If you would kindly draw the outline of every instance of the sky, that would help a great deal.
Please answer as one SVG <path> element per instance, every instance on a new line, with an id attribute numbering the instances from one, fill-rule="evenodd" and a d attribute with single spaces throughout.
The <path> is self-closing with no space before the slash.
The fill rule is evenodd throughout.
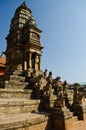
<path id="1" fill-rule="evenodd" d="M 42 66 L 43 70 L 48 69 L 48 71 L 52 71 L 53 75 L 53 77 L 60 76 L 62 81 L 66 80 L 68 83 L 81 82 L 86 82 L 86 0 L 26 0 L 26 3 L 28 7 L 32 10 L 32 14 L 34 17 L 36 21 L 38 28 L 42 29 L 41 39 L 41 43 L 44 47 L 42 55 Z M 16 8 L 22 4 L 23 0 L 0 0 L 0 54 L 2 53 L 1 52 L 6 50 L 6 42 L 5 38 L 9 32 L 10 27 L 11 19 L 14 15 Z"/>

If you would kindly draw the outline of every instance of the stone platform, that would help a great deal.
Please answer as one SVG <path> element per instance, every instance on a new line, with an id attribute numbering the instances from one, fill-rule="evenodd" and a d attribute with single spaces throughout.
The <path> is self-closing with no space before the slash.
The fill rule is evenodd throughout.
<path id="1" fill-rule="evenodd" d="M 43 130 L 47 128 L 48 128 L 50 129 L 48 124 L 46 123 L 50 120 L 49 118 L 49 114 L 47 113 L 21 113 L 23 114 L 19 114 L 7 115 L 8 116 L 4 115 L 0 116 L 0 130 L 36 130 L 34 129 L 39 130 Z"/>
<path id="2" fill-rule="evenodd" d="M 5 88 L 4 89 L 0 89 L 0 98 L 4 99 L 5 97 L 5 99 L 14 98 L 25 98 L 30 99 L 31 98 L 32 90 L 30 89 L 25 90 L 27 89 L 20 89 L 14 88 L 16 89 L 8 88 L 9 89 Z"/>
<path id="3" fill-rule="evenodd" d="M 86 128 L 86 114 L 83 116 L 85 117 L 84 120 L 80 120 L 79 121 L 78 116 L 70 116 L 70 112 L 68 108 L 64 110 L 60 111 L 59 111 L 55 113 L 55 106 L 56 95 L 53 95 L 53 91 L 51 91 L 52 93 L 49 98 L 49 95 L 47 101 L 47 95 L 42 97 L 43 98 L 37 98 L 33 96 L 34 94 L 34 89 L 30 87 L 28 89 L 28 87 L 30 83 L 28 82 L 27 82 L 26 78 L 20 71 L 16 70 L 7 78 L 8 79 L 4 82 L 4 86 L 0 88 L 0 130 L 77 130 L 75 129 L 81 130 L 85 130 Z M 72 104 L 73 100 L 73 92 L 68 90 L 68 97 L 70 105 Z M 45 90 L 42 88 L 47 85 L 46 84 L 47 80 L 44 78 L 42 78 L 41 86 L 42 86 L 41 90 Z M 66 116 L 66 113 L 68 118 L 62 118 Z M 36 89 L 36 92 L 38 91 L 39 92 L 39 89 Z M 64 114 L 62 116 L 61 112 Z M 58 118 L 58 114 L 59 116 L 60 118 Z M 45 94 L 47 94 L 46 91 Z M 57 109 L 58 107 L 58 106 L 56 107 Z M 46 113 L 49 112 L 51 113 Z M 59 127 L 62 126 L 64 127 Z M 47 92 L 49 92 L 48 90 Z M 68 114 L 67 112 L 68 110 Z M 61 115 L 59 115 L 60 113 Z M 61 118 L 61 120 L 59 119 Z M 41 112 L 42 111 L 44 112 Z M 60 129 L 57 129 L 58 128 Z"/>
<path id="4" fill-rule="evenodd" d="M 51 129 L 50 124 L 52 123 L 48 124 L 48 121 L 50 121 L 50 115 L 49 113 L 41 112 L 43 113 L 38 112 L 39 107 L 41 102 L 41 100 L 35 99 L 33 99 L 32 94 L 33 93 L 32 89 L 24 89 L 28 86 L 28 82 L 26 82 L 26 77 L 21 75 L 23 74 L 20 71 L 16 70 L 8 78 L 7 76 L 7 80 L 4 83 L 4 87 L 0 89 L 0 130 L 36 130 L 34 129 L 41 130 L 39 129 L 44 130 L 48 128 Z"/>
<path id="5" fill-rule="evenodd" d="M 6 115 L 10 114 L 8 115 L 13 114 L 25 113 L 29 112 L 38 111 L 38 107 L 40 102 L 39 100 L 28 100 L 24 98 L 20 99 L 22 98 L 12 98 L 10 99 L 0 99 L 0 115 Z"/>

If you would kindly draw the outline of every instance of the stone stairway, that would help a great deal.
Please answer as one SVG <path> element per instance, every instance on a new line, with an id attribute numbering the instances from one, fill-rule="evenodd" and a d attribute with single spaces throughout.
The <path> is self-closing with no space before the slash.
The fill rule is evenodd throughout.
<path id="1" fill-rule="evenodd" d="M 15 114 L 7 116 L 2 115 L 0 119 L 0 130 L 41 130 L 39 129 L 44 130 L 47 128 L 48 128 L 48 130 L 49 130 L 49 128 L 48 123 L 47 125 L 49 115 L 48 113 L 44 114 L 46 113 L 33 113 L 27 112 L 29 113 Z"/>
<path id="2" fill-rule="evenodd" d="M 5 84 L 5 88 L 10 88 L 17 89 L 15 88 L 23 89 L 28 86 L 28 83 L 27 82 L 23 82 L 15 81 L 9 80 L 11 81 L 6 81 Z"/>
<path id="3" fill-rule="evenodd" d="M 18 89 L 23 89 L 28 86 L 28 82 L 25 81 L 26 77 L 24 76 L 22 76 L 22 72 L 21 72 L 17 70 L 16 69 L 13 73 L 13 74 L 10 75 L 8 79 L 10 80 L 5 81 L 5 88 L 6 88 L 9 89 L 7 88 Z"/>
<path id="4" fill-rule="evenodd" d="M 40 101 L 38 100 L 29 100 L 25 99 L 21 98 L 23 99 L 19 98 L 12 98 L 8 99 L 0 99 L 0 117 L 2 115 L 15 114 L 24 113 L 33 112 L 34 110 L 34 112 L 38 111 L 38 109 Z"/>
<path id="5" fill-rule="evenodd" d="M 0 89 L 0 98 L 4 99 L 15 98 L 23 98 L 30 99 L 32 94 L 32 90 L 21 89 L 17 89 L 7 88 L 9 89 L 5 88 L 4 89 Z"/>
<path id="6" fill-rule="evenodd" d="M 27 85 L 28 87 L 28 82 L 26 82 L 26 79 L 24 75 L 22 75 L 22 73 L 17 70 L 14 73 L 9 76 L 7 81 L 5 81 L 5 85 L 3 89 L 2 87 L 0 90 L 0 130 L 54 130 L 56 129 L 52 128 L 53 126 L 53 122 L 51 114 L 46 112 L 40 112 L 39 110 L 41 102 L 41 100 L 35 99 L 33 99 L 33 90 L 31 89 L 26 89 Z M 86 121 L 80 120 L 79 121 L 77 116 L 72 116 L 69 123 L 69 120 L 68 122 L 65 126 L 69 128 L 66 130 L 77 130 L 75 129 L 82 130 L 86 130 L 82 128 L 86 128 Z M 54 101 L 56 97 L 57 96 L 51 95 L 50 100 L 50 106 L 52 109 L 54 105 Z M 42 81 L 42 86 L 44 86 L 46 85 L 46 81 L 44 78 Z M 44 110 L 43 108 L 42 110 Z M 45 103 L 46 105 L 46 102 Z M 70 126 L 72 127 L 69 127 Z"/>
<path id="7" fill-rule="evenodd" d="M 21 71 L 20 73 L 17 69 L 14 73 L 9 76 L 9 80 L 5 81 L 5 87 L 0 89 L 0 130 L 33 130 L 37 127 L 37 130 L 40 130 L 41 127 L 41 130 L 45 130 L 49 118 L 49 114 L 45 113 L 42 113 L 38 112 L 38 109 L 41 101 L 36 99 L 33 99 L 32 96 L 32 89 L 24 89 L 28 84 L 28 82 L 25 82 L 25 77 L 21 75 Z M 35 124 L 35 128 L 34 126 Z"/>

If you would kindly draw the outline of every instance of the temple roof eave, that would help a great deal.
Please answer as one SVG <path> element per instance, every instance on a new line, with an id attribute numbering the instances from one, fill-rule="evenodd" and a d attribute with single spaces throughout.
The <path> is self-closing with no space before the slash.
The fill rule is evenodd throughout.
<path id="1" fill-rule="evenodd" d="M 36 50 L 36 48 L 41 50 L 45 47 L 41 46 L 41 44 L 29 43 L 25 46 L 27 47 L 28 46 L 30 48 L 35 48 Z"/>
<path id="2" fill-rule="evenodd" d="M 41 30 L 37 27 L 33 25 L 30 26 L 30 27 L 36 30 L 41 33 L 42 33 L 42 30 Z"/>
<path id="3" fill-rule="evenodd" d="M 39 32 L 39 33 L 43 33 L 41 32 L 43 31 L 36 26 L 32 24 L 29 25 L 29 24 L 23 28 L 24 30 L 24 28 L 33 29 Z"/>

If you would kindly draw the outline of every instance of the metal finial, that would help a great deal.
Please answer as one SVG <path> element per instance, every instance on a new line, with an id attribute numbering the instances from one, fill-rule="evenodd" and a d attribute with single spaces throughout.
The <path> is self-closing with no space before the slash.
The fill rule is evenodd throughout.
<path id="1" fill-rule="evenodd" d="M 26 0 L 24 0 L 23 3 L 26 3 Z"/>
<path id="2" fill-rule="evenodd" d="M 26 1 L 24 0 L 23 1 L 23 3 L 21 4 L 26 5 Z"/>

